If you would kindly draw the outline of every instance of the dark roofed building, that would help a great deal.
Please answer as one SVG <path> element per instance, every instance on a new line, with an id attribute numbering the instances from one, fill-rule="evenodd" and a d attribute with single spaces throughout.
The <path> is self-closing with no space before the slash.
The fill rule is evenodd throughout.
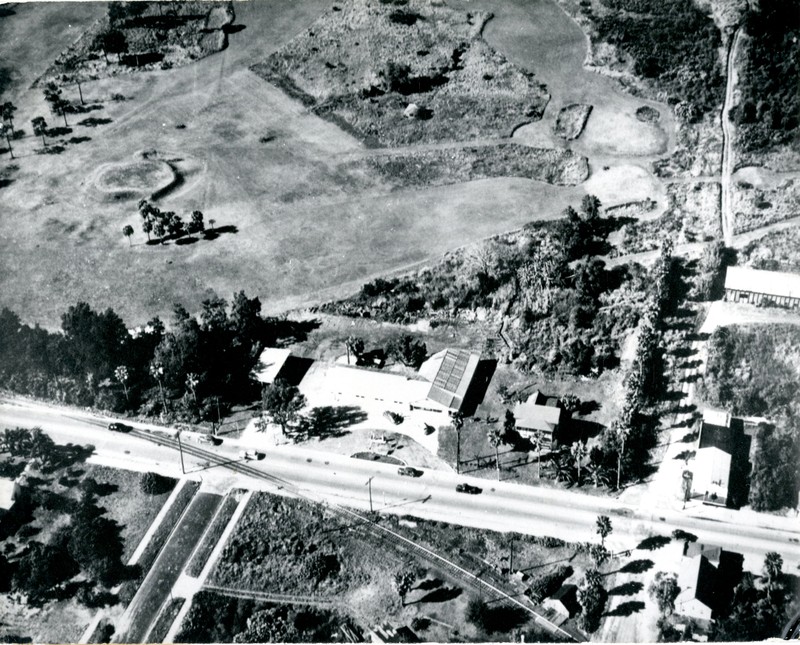
<path id="1" fill-rule="evenodd" d="M 577 597 L 577 586 L 573 584 L 563 584 L 556 592 L 542 603 L 544 607 L 551 608 L 560 616 L 564 618 L 571 618 L 580 613 L 581 607 Z"/>
<path id="2" fill-rule="evenodd" d="M 718 612 L 725 610 L 731 600 L 734 588 L 741 578 L 743 558 L 741 554 L 727 551 L 713 545 L 699 544 L 686 544 L 679 566 L 678 581 L 680 591 L 675 604 L 677 614 L 708 622 L 716 618 Z"/>

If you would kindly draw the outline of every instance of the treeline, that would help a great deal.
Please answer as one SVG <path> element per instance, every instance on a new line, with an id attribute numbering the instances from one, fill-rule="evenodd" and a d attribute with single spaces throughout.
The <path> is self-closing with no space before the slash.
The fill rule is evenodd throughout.
<path id="1" fill-rule="evenodd" d="M 745 23 L 745 31 L 748 38 L 743 56 L 744 67 L 738 76 L 738 87 L 741 94 L 741 100 L 731 113 L 731 118 L 739 127 L 740 144 L 745 151 L 756 151 L 795 141 L 800 115 L 800 94 L 797 81 L 800 70 L 797 65 L 800 60 L 800 0 L 760 0 L 755 10 L 747 13 Z"/>
<path id="2" fill-rule="evenodd" d="M 38 464 L 37 474 L 48 474 L 60 470 L 64 473 L 58 480 L 59 484 L 78 493 L 77 499 L 68 494 L 55 492 L 47 479 L 27 476 L 20 496 L 3 519 L 0 538 L 12 535 L 27 541 L 15 552 L 7 550 L 0 557 L 0 591 L 22 592 L 31 604 L 37 605 L 51 599 L 74 597 L 89 607 L 96 607 L 115 602 L 116 598 L 107 590 L 126 579 L 137 574 L 138 570 L 126 566 L 123 561 L 123 546 L 119 525 L 105 515 L 105 509 L 98 504 L 98 497 L 106 492 L 103 485 L 89 477 L 79 482 L 70 466 L 85 459 L 93 447 L 59 446 L 38 428 L 31 429 L 5 429 L 0 438 L 0 449 L 15 458 Z M 59 528 L 43 541 L 28 540 L 37 531 L 29 525 L 39 507 L 68 518 L 67 522 L 58 522 Z M 73 579 L 80 573 L 80 580 Z"/>
<path id="3" fill-rule="evenodd" d="M 172 324 L 169 331 L 158 317 L 131 334 L 122 320 L 112 309 L 97 313 L 86 302 L 73 306 L 61 316 L 61 333 L 52 333 L 39 327 L 23 324 L 15 313 L 7 309 L 0 310 L 0 386 L 14 392 L 81 406 L 94 406 L 118 412 L 138 412 L 188 420 L 217 419 L 218 409 L 223 413 L 231 404 L 257 399 L 261 391 L 250 375 L 264 346 L 274 344 L 281 335 L 294 333 L 293 323 L 260 316 L 261 303 L 239 291 L 230 304 L 219 297 L 203 301 L 199 319 L 179 305 L 175 306 Z"/>
<path id="4" fill-rule="evenodd" d="M 724 81 L 718 50 L 721 44 L 720 34 L 711 17 L 698 8 L 694 0 L 674 0 L 644 3 L 640 0 L 604 0 L 610 10 L 597 18 L 596 25 L 600 39 L 616 46 L 633 59 L 635 75 L 651 80 L 668 95 L 668 101 L 676 106 L 676 114 L 689 121 L 695 121 L 721 105 L 724 89 Z"/>
<path id="5" fill-rule="evenodd" d="M 767 511 L 796 506 L 800 482 L 800 465 L 796 456 L 800 453 L 800 384 L 796 370 L 789 361 L 800 346 L 800 331 L 793 326 L 765 325 L 748 327 L 719 327 L 709 339 L 707 367 L 702 388 L 703 394 L 710 403 L 730 410 L 736 415 L 765 416 L 774 424 L 761 424 L 756 436 L 757 447 L 750 476 L 749 504 L 756 510 Z"/>
<path id="6" fill-rule="evenodd" d="M 636 323 L 650 280 L 646 270 L 638 265 L 607 270 L 603 262 L 592 256 L 609 252 L 608 235 L 624 223 L 621 219 L 601 217 L 601 201 L 588 194 L 581 203 L 579 211 L 569 206 L 559 221 L 530 224 L 522 231 L 496 237 L 472 248 L 450 253 L 436 266 L 402 278 L 377 279 L 363 286 L 360 293 L 348 299 L 323 305 L 325 311 L 405 324 L 427 317 L 432 325 L 460 318 L 468 319 L 481 308 L 493 317 L 509 316 L 513 321 L 506 333 L 511 339 L 518 366 L 526 370 L 539 370 L 545 373 L 597 374 L 616 365 L 620 340 Z"/>

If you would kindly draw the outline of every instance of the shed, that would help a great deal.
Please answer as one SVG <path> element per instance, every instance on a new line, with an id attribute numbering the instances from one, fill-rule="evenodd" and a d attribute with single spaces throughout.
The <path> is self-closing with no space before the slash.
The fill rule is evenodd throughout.
<path id="1" fill-rule="evenodd" d="M 419 371 L 420 376 L 431 382 L 427 395 L 427 399 L 446 408 L 451 411 L 461 411 L 476 374 L 480 359 L 480 355 L 461 349 L 446 349 L 435 354 L 423 363 Z"/>
<path id="2" fill-rule="evenodd" d="M 747 267 L 732 266 L 727 268 L 725 283 L 725 300 L 732 302 L 743 302 L 758 305 L 765 305 L 769 304 L 794 308 L 800 307 L 800 274 L 754 269 Z"/>

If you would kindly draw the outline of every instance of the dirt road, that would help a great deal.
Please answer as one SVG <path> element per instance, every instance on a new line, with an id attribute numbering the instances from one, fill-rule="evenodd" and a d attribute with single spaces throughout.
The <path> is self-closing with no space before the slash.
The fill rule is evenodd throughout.
<path id="1" fill-rule="evenodd" d="M 727 80 L 726 91 L 721 116 L 721 121 L 723 136 L 723 144 L 721 178 L 721 223 L 724 241 L 727 246 L 731 246 L 735 229 L 735 221 L 734 214 L 731 210 L 731 177 L 733 173 L 734 162 L 733 149 L 733 125 L 730 120 L 730 111 L 732 106 L 736 81 L 736 72 L 735 63 L 738 47 L 743 33 L 741 28 L 737 28 L 732 38 L 727 59 Z"/>

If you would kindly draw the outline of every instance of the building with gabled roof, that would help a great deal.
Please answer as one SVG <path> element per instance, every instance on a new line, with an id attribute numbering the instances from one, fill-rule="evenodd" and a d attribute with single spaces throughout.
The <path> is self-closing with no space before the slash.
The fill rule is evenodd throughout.
<path id="1" fill-rule="evenodd" d="M 517 403 L 514 408 L 515 428 L 522 437 L 529 438 L 539 437 L 542 442 L 542 447 L 553 449 L 558 445 L 558 434 L 564 419 L 564 412 L 560 405 L 557 397 L 549 397 L 536 390 L 530 395 L 526 401 Z"/>
<path id="2" fill-rule="evenodd" d="M 542 606 L 554 610 L 556 614 L 565 619 L 571 618 L 580 613 L 581 607 L 577 597 L 577 586 L 574 584 L 562 584 L 562 586 L 553 594 L 542 602 Z"/>
<path id="3" fill-rule="evenodd" d="M 740 581 L 742 572 L 743 555 L 727 551 L 718 546 L 699 543 L 686 543 L 679 564 L 677 581 L 680 591 L 675 603 L 675 613 L 702 621 L 712 621 L 720 611 L 724 611 L 731 601 L 734 588 Z"/>
<path id="4" fill-rule="evenodd" d="M 462 410 L 469 391 L 475 377 L 480 359 L 480 355 L 461 349 L 445 349 L 435 354 L 425 361 L 419 370 L 420 376 L 432 383 L 427 394 L 428 400 L 443 406 L 453 412 Z"/>
<path id="5" fill-rule="evenodd" d="M 774 305 L 795 308 L 800 307 L 800 275 L 792 273 L 761 270 L 744 267 L 732 266 L 727 268 L 725 283 L 725 300 L 731 302 L 741 302 L 758 305 Z"/>

